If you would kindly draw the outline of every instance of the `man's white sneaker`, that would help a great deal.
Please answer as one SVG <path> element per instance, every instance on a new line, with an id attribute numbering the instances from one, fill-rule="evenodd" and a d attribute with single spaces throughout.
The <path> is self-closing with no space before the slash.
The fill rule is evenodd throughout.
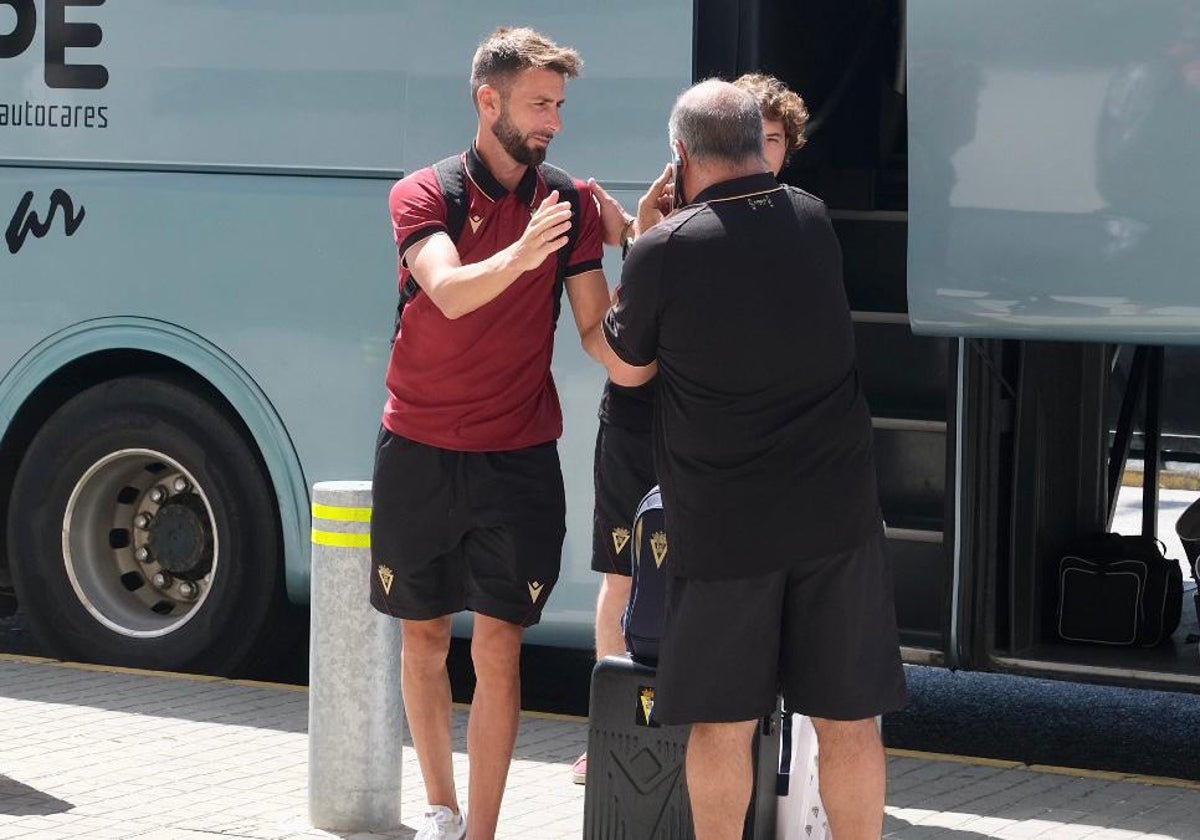
<path id="1" fill-rule="evenodd" d="M 456 814 L 449 808 L 445 806 L 429 806 L 424 815 L 424 822 L 416 834 L 414 840 L 462 840 L 466 832 L 466 825 L 464 817 L 461 813 Z"/>

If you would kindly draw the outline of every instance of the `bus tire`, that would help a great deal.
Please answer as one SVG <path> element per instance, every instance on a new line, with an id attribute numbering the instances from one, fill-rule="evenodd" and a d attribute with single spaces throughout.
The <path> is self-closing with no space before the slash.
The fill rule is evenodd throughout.
<path id="1" fill-rule="evenodd" d="M 35 435 L 16 473 L 7 522 L 7 545 L 18 599 L 37 639 L 56 657 L 134 667 L 230 674 L 252 654 L 259 637 L 279 637 L 278 628 L 266 626 L 287 610 L 282 577 L 282 551 L 274 496 L 259 457 L 236 427 L 213 403 L 181 383 L 165 377 L 135 376 L 104 382 L 76 395 L 55 412 Z"/>

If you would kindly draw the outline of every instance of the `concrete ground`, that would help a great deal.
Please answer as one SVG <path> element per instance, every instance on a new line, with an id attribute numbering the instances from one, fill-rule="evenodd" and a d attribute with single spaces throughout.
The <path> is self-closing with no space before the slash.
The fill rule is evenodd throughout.
<path id="1" fill-rule="evenodd" d="M 414 755 L 406 744 L 402 796 L 403 827 L 384 834 L 327 833 L 307 824 L 307 691 L 298 687 L 84 666 L 24 657 L 0 656 L 0 838 L 185 840 L 297 840 L 301 838 L 410 838 L 425 801 Z M 1115 840 L 1119 838 L 1200 840 L 1200 783 L 891 750 L 889 754 L 889 789 L 885 833 L 888 838 L 968 840 L 985 837 Z M 583 719 L 525 714 L 500 821 L 499 838 L 548 840 L 582 837 L 584 788 L 570 782 L 568 768 L 587 743 L 587 724 Z M 458 708 L 454 717 L 456 749 L 464 743 L 466 711 Z M 466 755 L 455 752 L 460 790 L 465 791 Z"/>

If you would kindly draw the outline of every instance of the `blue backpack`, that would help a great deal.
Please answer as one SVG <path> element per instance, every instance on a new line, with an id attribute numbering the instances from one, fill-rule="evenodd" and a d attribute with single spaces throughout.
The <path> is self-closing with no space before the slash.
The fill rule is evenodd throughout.
<path id="1" fill-rule="evenodd" d="M 665 610 L 666 566 L 669 551 L 660 488 L 655 485 L 641 501 L 634 517 L 632 553 L 632 585 L 630 599 L 622 619 L 622 626 L 628 650 L 635 662 L 656 666 Z"/>

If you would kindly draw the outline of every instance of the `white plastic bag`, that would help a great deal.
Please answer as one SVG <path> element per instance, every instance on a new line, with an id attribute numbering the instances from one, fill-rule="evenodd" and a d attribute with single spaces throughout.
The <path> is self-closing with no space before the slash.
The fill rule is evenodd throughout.
<path id="1" fill-rule="evenodd" d="M 829 835 L 826 816 L 819 795 L 818 758 L 818 744 L 815 730 L 809 717 L 796 714 L 791 716 L 791 766 L 788 794 L 778 798 L 776 833 L 776 840 L 825 840 Z"/>

